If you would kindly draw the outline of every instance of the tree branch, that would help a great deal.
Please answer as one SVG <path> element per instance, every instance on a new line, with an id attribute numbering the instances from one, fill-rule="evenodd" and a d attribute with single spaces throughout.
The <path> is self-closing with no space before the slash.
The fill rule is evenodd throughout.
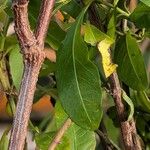
<path id="1" fill-rule="evenodd" d="M 41 5 L 40 12 L 38 19 L 37 27 L 35 32 L 35 36 L 39 45 L 42 45 L 46 35 L 50 19 L 51 19 L 51 16 L 55 1 L 56 0 L 43 0 Z"/>
<path id="2" fill-rule="evenodd" d="M 126 114 L 125 107 L 122 101 L 121 89 L 117 73 L 115 72 L 109 77 L 111 85 L 111 89 L 115 104 L 116 107 L 119 120 L 121 129 L 122 137 L 124 144 L 125 149 L 128 150 L 141 150 L 141 146 L 140 143 L 136 137 L 135 139 L 135 135 L 137 135 L 134 120 L 130 121 L 131 122 L 126 121 L 127 119 Z M 92 21 L 99 19 L 94 17 L 96 17 L 91 11 L 90 13 L 93 18 L 92 20 L 90 19 L 91 22 L 97 26 L 97 20 L 95 23 Z M 95 5 L 92 6 L 96 9 Z"/>
<path id="3" fill-rule="evenodd" d="M 54 150 L 58 144 L 59 144 L 61 139 L 66 131 L 70 126 L 72 122 L 70 118 L 68 118 L 64 123 L 62 127 L 60 128 L 55 137 L 51 143 L 48 150 Z"/>
<path id="4" fill-rule="evenodd" d="M 122 100 L 121 88 L 120 85 L 117 73 L 115 71 L 110 77 L 111 89 L 115 103 L 115 104 L 117 111 L 118 116 L 121 127 L 121 131 L 124 144 L 126 150 L 140 150 L 142 149 L 139 141 L 137 137 L 137 134 L 134 120 L 128 121 L 126 121 L 127 119 L 125 108 L 123 103 Z"/>
<path id="5" fill-rule="evenodd" d="M 27 11 L 28 1 L 26 0 L 16 0 L 14 1 L 13 2 L 13 8 L 15 20 L 15 31 L 18 37 L 19 42 L 21 47 L 21 50 L 23 54 L 24 62 L 24 72 L 22 81 L 18 98 L 17 108 L 16 111 L 9 143 L 9 150 L 23 150 L 26 136 L 27 132 L 27 128 L 31 110 L 32 106 L 34 93 L 36 88 L 36 83 L 38 79 L 38 76 L 40 69 L 45 57 L 45 52 L 43 51 L 44 47 L 44 36 L 46 36 L 46 33 L 50 19 L 49 18 L 51 15 L 52 10 L 48 11 L 49 7 L 52 9 L 52 8 L 54 4 L 45 8 L 42 7 L 41 10 L 41 16 L 45 16 L 44 22 L 44 26 L 40 25 L 40 27 L 38 24 L 37 30 L 40 31 L 42 26 L 44 33 L 39 32 L 38 37 L 38 41 L 31 31 L 28 19 L 28 9 Z M 54 2 L 54 0 L 43 0 L 43 5 L 45 1 L 47 5 L 51 5 L 50 1 Z M 44 11 L 42 11 L 42 9 L 44 9 Z M 39 46 L 39 42 L 40 40 L 40 44 Z"/>

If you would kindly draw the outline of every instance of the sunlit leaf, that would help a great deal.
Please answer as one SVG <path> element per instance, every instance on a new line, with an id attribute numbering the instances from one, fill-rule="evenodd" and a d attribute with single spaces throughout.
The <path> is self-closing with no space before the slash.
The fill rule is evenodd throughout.
<path id="1" fill-rule="evenodd" d="M 92 25 L 88 23 L 84 25 L 84 33 L 85 31 L 84 38 L 85 42 L 86 42 L 92 45 L 93 46 L 94 46 L 99 42 L 105 39 L 105 38 L 109 38 L 106 34 L 100 31 L 99 29 Z"/>
<path id="2" fill-rule="evenodd" d="M 150 7 L 150 0 L 139 0 L 142 2 L 146 5 Z"/>
<path id="3" fill-rule="evenodd" d="M 115 7 L 117 4 L 118 4 L 119 0 L 114 0 L 114 2 L 113 3 Z"/>

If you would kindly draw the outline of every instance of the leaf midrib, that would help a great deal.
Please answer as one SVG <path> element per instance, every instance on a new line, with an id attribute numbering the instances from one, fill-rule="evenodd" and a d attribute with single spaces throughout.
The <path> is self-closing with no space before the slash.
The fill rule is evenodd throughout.
<path id="1" fill-rule="evenodd" d="M 136 75 L 138 80 L 139 80 L 139 81 L 143 88 L 143 85 L 141 83 L 142 82 L 139 77 L 133 64 L 133 62 L 129 53 L 128 48 L 128 43 L 126 38 L 126 40 L 127 52 L 130 60 L 131 62 L 131 64 Z M 127 39 L 127 36 L 126 37 Z"/>
<path id="2" fill-rule="evenodd" d="M 76 37 L 75 39 L 77 31 L 80 21 L 81 17 L 82 19 L 82 14 L 80 18 L 79 19 L 79 20 L 76 25 L 73 38 L 72 50 L 73 62 L 73 67 L 75 75 L 76 84 L 77 84 L 78 93 L 82 103 L 81 103 L 85 112 L 90 123 L 91 125 L 91 121 L 92 122 L 86 109 L 82 95 L 80 91 L 79 82 L 78 81 L 76 69 L 75 60 L 75 54 L 74 56 L 75 51 L 74 53 L 75 47 L 75 41 Z"/>

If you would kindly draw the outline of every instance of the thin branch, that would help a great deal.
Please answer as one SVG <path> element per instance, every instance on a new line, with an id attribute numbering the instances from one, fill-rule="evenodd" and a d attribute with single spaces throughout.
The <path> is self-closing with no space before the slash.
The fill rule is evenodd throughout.
<path id="1" fill-rule="evenodd" d="M 55 0 L 43 0 L 41 5 L 40 12 L 39 16 L 38 21 L 37 27 L 35 32 L 35 36 L 39 45 L 41 46 L 42 45 L 46 35 L 49 24 L 49 22 L 51 18 L 52 11 L 54 6 Z"/>
<path id="2" fill-rule="evenodd" d="M 60 128 L 55 137 L 51 143 L 48 150 L 54 150 L 58 144 L 59 144 L 61 139 L 66 131 L 71 125 L 72 122 L 70 118 L 68 118 L 64 123 L 62 127 Z"/>
<path id="3" fill-rule="evenodd" d="M 142 149 L 139 141 L 136 137 L 137 135 L 135 124 L 134 120 L 129 121 L 131 122 L 126 121 L 127 119 L 126 113 L 124 105 L 122 101 L 121 89 L 117 73 L 115 71 L 110 77 L 111 88 L 113 96 L 115 103 L 116 109 L 117 107 L 117 112 L 121 128 L 122 138 L 123 138 L 124 146 L 126 150 L 140 150 Z"/>
<path id="4" fill-rule="evenodd" d="M 121 129 L 122 137 L 124 144 L 125 149 L 128 150 L 141 150 L 141 146 L 137 138 L 135 138 L 135 135 L 137 135 L 134 120 L 130 121 L 131 122 L 126 121 L 127 119 L 126 114 L 125 107 L 122 100 L 121 89 L 121 87 L 119 81 L 118 76 L 116 72 L 115 72 L 109 77 L 111 85 L 111 89 L 115 104 L 116 107 L 119 120 Z M 93 21 L 97 19 L 93 13 L 93 15 L 91 14 L 93 17 L 92 22 L 93 23 L 97 26 L 97 22 L 94 23 Z M 96 8 L 94 5 L 93 8 L 94 6 L 96 10 Z"/>
<path id="5" fill-rule="evenodd" d="M 105 143 L 106 147 L 106 149 L 111 150 L 118 150 L 121 148 L 116 147 L 112 142 L 107 135 L 108 134 L 104 134 L 101 130 L 96 130 L 96 132 L 99 136 Z"/>
<path id="6" fill-rule="evenodd" d="M 18 1 L 20 0 L 16 1 L 18 0 L 14 1 L 12 6 L 14 14 L 15 20 L 14 18 L 15 24 L 15 31 L 17 35 L 19 42 L 21 46 L 22 52 L 24 52 L 24 50 L 28 47 L 26 46 L 30 46 L 34 44 L 35 42 L 35 38 L 30 28 L 28 17 L 28 1 L 26 0 Z M 24 4 L 20 3 L 23 2 Z"/>

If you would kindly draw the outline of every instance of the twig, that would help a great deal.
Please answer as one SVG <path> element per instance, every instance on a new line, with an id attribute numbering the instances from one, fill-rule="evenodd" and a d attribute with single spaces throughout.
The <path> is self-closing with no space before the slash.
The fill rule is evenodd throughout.
<path id="1" fill-rule="evenodd" d="M 106 148 L 109 150 L 117 150 L 120 148 L 116 147 L 115 146 L 107 136 L 107 134 L 105 134 L 100 130 L 96 130 L 96 132 L 105 143 L 106 144 Z"/>
<path id="2" fill-rule="evenodd" d="M 51 19 L 52 12 L 54 5 L 55 0 L 43 0 L 41 5 L 40 12 L 38 19 L 38 22 L 37 27 L 35 32 L 35 36 L 39 45 L 41 46 L 42 45 L 46 35 L 49 23 L 50 17 Z"/>
<path id="3" fill-rule="evenodd" d="M 30 28 L 29 22 L 28 19 L 28 12 L 27 8 L 28 4 L 28 0 L 14 0 L 13 3 L 13 8 L 15 20 L 15 31 L 18 37 L 19 42 L 21 47 L 21 52 L 23 53 L 24 63 L 24 73 L 18 98 L 18 100 L 15 117 L 14 120 L 11 134 L 9 146 L 9 150 L 23 150 L 26 136 L 27 134 L 27 128 L 31 110 L 33 101 L 33 98 L 40 69 L 45 57 L 45 54 L 43 50 L 44 48 L 44 40 L 47 30 L 50 19 L 51 13 L 51 11 L 46 10 L 50 7 L 52 10 L 52 8 L 54 4 L 54 0 L 43 0 L 43 4 L 45 1 L 47 5 L 51 5 L 51 6 L 45 8 L 45 12 L 44 10 L 43 12 L 41 7 L 41 12 L 43 16 L 50 17 L 44 20 L 46 21 L 40 27 L 38 23 L 38 28 L 45 28 L 44 30 L 44 34 L 40 32 L 36 35 L 42 39 L 36 39 Z M 40 44 L 39 46 L 39 42 L 40 40 Z M 51 1 L 52 3 L 49 2 Z"/>
<path id="4" fill-rule="evenodd" d="M 115 103 L 115 105 L 116 107 L 119 120 L 121 129 L 122 137 L 124 144 L 125 149 L 128 150 L 140 150 L 141 148 L 140 144 L 137 138 L 134 137 L 137 135 L 134 120 L 130 121 L 131 122 L 126 121 L 127 119 L 124 105 L 122 101 L 121 89 L 117 73 L 115 72 L 110 76 L 109 80 L 110 79 L 112 93 Z"/>
<path id="5" fill-rule="evenodd" d="M 70 118 L 68 118 L 64 123 L 62 127 L 60 128 L 55 137 L 51 143 L 48 150 L 54 150 L 58 144 L 59 144 L 61 139 L 66 131 L 70 126 L 72 122 Z"/>

